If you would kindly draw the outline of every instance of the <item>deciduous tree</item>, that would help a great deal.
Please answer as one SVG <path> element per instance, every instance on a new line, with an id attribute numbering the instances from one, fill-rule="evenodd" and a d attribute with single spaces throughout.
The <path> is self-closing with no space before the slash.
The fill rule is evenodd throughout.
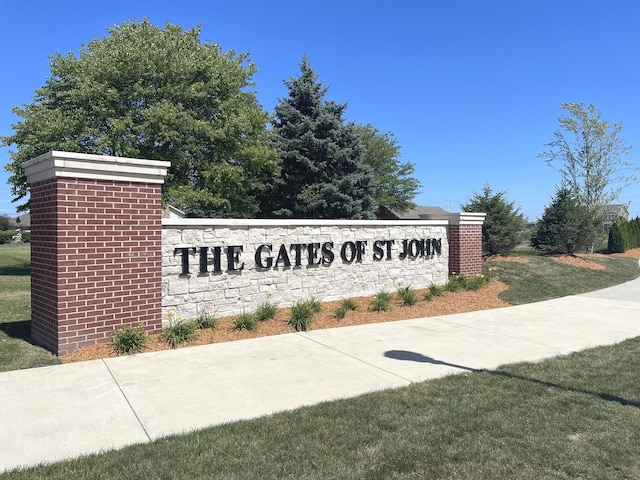
<path id="1" fill-rule="evenodd" d="M 11 154 L 12 161 L 5 167 L 11 174 L 9 181 L 17 201 L 28 196 L 28 186 L 21 166 L 22 162 L 53 149 L 58 150 L 171 161 L 164 192 L 165 198 L 192 215 L 205 216 L 254 216 L 258 210 L 256 196 L 263 190 L 265 181 L 277 171 L 277 155 L 266 139 L 268 115 L 260 106 L 252 89 L 252 78 L 256 68 L 247 55 L 224 51 L 216 44 L 200 41 L 200 27 L 184 31 L 180 26 L 167 24 L 164 28 L 159 28 L 146 21 L 126 23 L 109 29 L 106 38 L 93 40 L 79 50 L 79 54 L 56 54 L 51 59 L 51 75 L 36 92 L 32 103 L 13 110 L 22 120 L 13 126 L 14 134 L 1 139 L 3 144 L 18 147 Z"/>
<path id="2" fill-rule="evenodd" d="M 376 187 L 374 197 L 377 205 L 383 205 L 395 211 L 402 212 L 414 207 L 415 205 L 413 201 L 420 187 L 420 183 L 414 176 L 414 164 L 410 162 L 400 162 L 400 144 L 391 132 L 383 133 L 371 125 L 357 125 L 353 126 L 363 149 L 362 162 L 374 171 Z"/>
<path id="3" fill-rule="evenodd" d="M 554 133 L 554 140 L 546 145 L 550 149 L 538 155 L 549 165 L 556 168 L 562 175 L 563 185 L 570 189 L 576 201 L 591 210 L 614 202 L 618 197 L 623 187 L 636 180 L 633 171 L 637 169 L 624 159 L 630 148 L 620 134 L 622 127 L 620 122 L 609 123 L 601 118 L 601 112 L 592 104 L 586 106 L 582 103 L 561 103 L 561 108 L 569 113 L 559 118 L 560 129 Z"/>

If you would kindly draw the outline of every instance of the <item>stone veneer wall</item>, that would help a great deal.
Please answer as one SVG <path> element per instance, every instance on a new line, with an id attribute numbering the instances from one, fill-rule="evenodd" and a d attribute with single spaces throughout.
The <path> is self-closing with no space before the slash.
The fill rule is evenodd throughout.
<path id="1" fill-rule="evenodd" d="M 432 284 L 440 285 L 447 282 L 449 251 L 446 220 L 386 221 L 252 220 L 163 219 L 163 305 L 166 323 L 170 309 L 175 309 L 175 315 L 192 318 L 205 310 L 220 316 L 254 311 L 259 304 L 267 300 L 284 307 L 311 297 L 323 301 L 374 294 L 381 290 L 394 291 L 399 287 L 408 285 L 414 288 L 425 288 Z M 295 251 L 290 245 L 316 243 L 321 245 L 332 241 L 334 258 L 330 264 L 309 265 L 307 247 L 301 249 L 300 266 L 295 266 Z M 274 263 L 281 245 L 285 245 L 293 266 L 262 269 L 257 267 L 254 256 L 258 247 L 264 244 L 271 244 Z M 441 252 L 413 258 L 399 259 L 404 239 L 438 239 L 441 243 Z M 222 247 L 222 253 L 229 246 L 243 246 L 235 266 L 245 265 L 241 271 L 227 271 L 228 259 L 224 252 L 220 262 L 222 271 L 216 273 L 211 249 L 216 246 Z M 367 242 L 360 261 L 344 262 L 340 255 L 342 244 L 358 241 Z M 373 243 L 377 241 L 394 240 L 387 260 L 387 246 L 383 245 L 384 259 L 374 260 Z M 207 273 L 200 273 L 200 256 L 199 247 L 208 247 Z M 182 249 L 186 249 L 189 260 L 189 275 L 182 275 Z M 316 263 L 321 262 L 322 253 L 319 251 Z M 352 254 L 350 245 L 346 254 Z"/>
<path id="2" fill-rule="evenodd" d="M 31 189 L 32 269 L 32 337 L 58 356 L 85 345 L 109 341 L 117 327 L 141 323 L 149 333 L 158 332 L 172 307 L 186 319 L 207 310 L 219 316 L 251 311 L 267 299 L 283 307 L 310 296 L 322 301 L 395 290 L 402 285 L 419 288 L 446 283 L 449 271 L 473 275 L 482 271 L 481 229 L 485 214 L 451 214 L 445 219 L 430 218 L 412 221 L 227 220 L 161 219 L 161 188 L 169 162 L 51 151 L 22 164 Z M 256 268 L 256 248 L 271 243 L 274 257 L 282 250 L 290 255 L 291 267 L 282 262 L 271 268 Z M 361 242 L 361 259 L 341 258 L 341 247 Z M 414 254 L 424 247 L 426 254 L 400 258 L 404 240 L 411 241 Z M 377 250 L 383 258 L 374 261 L 374 242 L 392 241 Z M 211 253 L 231 248 L 231 255 L 222 254 L 216 259 Z M 190 262 L 190 273 L 183 273 L 185 256 Z M 199 254 L 203 246 L 209 249 L 202 263 Z M 295 244 L 301 245 L 297 264 Z M 355 252 L 347 248 L 347 258 Z"/>

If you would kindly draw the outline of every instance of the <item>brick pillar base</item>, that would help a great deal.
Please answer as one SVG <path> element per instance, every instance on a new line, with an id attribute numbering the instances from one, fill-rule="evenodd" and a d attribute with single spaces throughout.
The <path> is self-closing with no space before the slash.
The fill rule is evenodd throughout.
<path id="1" fill-rule="evenodd" d="M 31 190 L 32 334 L 34 340 L 57 355 L 63 355 L 83 346 L 109 341 L 117 327 L 141 324 L 150 333 L 160 331 L 162 323 L 161 260 L 162 239 L 161 186 L 169 163 L 165 162 L 60 152 L 50 152 L 25 163 L 24 167 Z"/>
<path id="2" fill-rule="evenodd" d="M 449 246 L 449 274 L 475 275 L 482 272 L 482 227 L 486 213 L 458 213 L 449 215 L 449 228 L 448 232 Z"/>

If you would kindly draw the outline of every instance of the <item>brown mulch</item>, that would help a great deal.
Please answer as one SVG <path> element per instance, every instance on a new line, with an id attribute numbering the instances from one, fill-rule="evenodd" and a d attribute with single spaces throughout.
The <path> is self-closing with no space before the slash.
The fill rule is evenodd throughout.
<path id="1" fill-rule="evenodd" d="M 360 297 L 352 299 L 357 303 L 357 310 L 347 312 L 346 317 L 339 321 L 334 314 L 340 303 L 339 301 L 323 303 L 323 310 L 313 318 L 309 330 L 314 330 L 426 317 L 504 307 L 510 305 L 497 297 L 500 293 L 508 288 L 506 284 L 497 281 L 493 281 L 477 291 L 446 292 L 430 301 L 422 301 L 425 290 L 416 290 L 419 302 L 412 306 L 403 307 L 398 302 L 394 302 L 390 310 L 385 312 L 369 311 L 371 297 Z M 218 326 L 214 329 L 199 330 L 195 340 L 186 343 L 178 348 L 289 333 L 294 331 L 288 323 L 290 309 L 286 308 L 279 310 L 275 319 L 261 322 L 255 331 L 233 330 L 233 317 L 226 317 L 219 319 Z M 62 357 L 63 364 L 118 356 L 111 343 L 102 343 L 78 349 Z M 153 336 L 142 352 L 146 352 L 170 349 L 169 345 L 158 336 Z"/>
<path id="2" fill-rule="evenodd" d="M 594 270 L 604 270 L 606 267 L 603 265 L 594 262 L 588 259 L 586 255 L 582 256 L 572 255 L 551 255 L 547 257 L 558 262 L 571 265 L 577 267 L 586 268 Z"/>
<path id="3" fill-rule="evenodd" d="M 634 249 L 630 249 L 623 253 L 605 254 L 591 254 L 587 256 L 603 257 L 612 256 L 627 257 L 631 258 L 640 259 L 640 248 L 636 248 Z"/>
<path id="4" fill-rule="evenodd" d="M 605 258 L 609 256 L 622 257 L 626 257 L 640 259 L 640 248 L 635 248 L 622 253 L 610 254 L 585 254 L 569 256 L 571 255 L 555 255 L 548 257 L 557 261 L 578 267 L 587 268 L 595 270 L 604 270 L 606 267 L 598 263 L 596 263 L 590 260 L 592 258 Z"/>
<path id="5" fill-rule="evenodd" d="M 426 317 L 504 307 L 510 305 L 499 299 L 498 295 L 509 287 L 505 284 L 497 281 L 493 281 L 478 291 L 448 292 L 430 301 L 419 301 L 415 306 L 403 307 L 396 302 L 388 312 L 369 312 L 370 297 L 361 297 L 353 299 L 358 305 L 357 310 L 348 312 L 342 321 L 335 318 L 334 313 L 340 302 L 323 303 L 323 310 L 313 318 L 310 329 L 313 330 Z M 221 318 L 216 329 L 199 330 L 195 339 L 178 348 L 289 333 L 295 331 L 288 325 L 289 309 L 281 309 L 274 320 L 261 322 L 256 330 L 250 332 L 233 330 L 233 317 Z M 118 356 L 109 342 L 79 349 L 60 358 L 63 363 L 69 363 Z M 555 260 L 586 268 L 603 268 L 588 259 L 592 257 L 607 257 L 601 254 L 590 254 L 572 257 L 568 256 L 555 256 Z M 169 345 L 158 336 L 154 336 L 143 351 L 147 352 L 170 349 Z M 484 259 L 488 261 L 496 260 L 525 263 L 530 261 L 526 258 L 514 256 L 495 256 Z M 640 259 L 640 248 L 613 255 Z M 417 292 L 420 300 L 425 290 Z"/>
<path id="6" fill-rule="evenodd" d="M 505 255 L 492 255 L 484 258 L 485 261 L 503 261 L 519 263 L 529 263 L 529 259 L 524 257 L 513 256 Z"/>

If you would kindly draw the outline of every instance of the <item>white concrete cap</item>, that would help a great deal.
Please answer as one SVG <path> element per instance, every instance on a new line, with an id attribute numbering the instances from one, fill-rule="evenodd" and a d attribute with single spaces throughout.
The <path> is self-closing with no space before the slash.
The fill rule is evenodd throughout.
<path id="1" fill-rule="evenodd" d="M 55 151 L 49 151 L 22 164 L 29 184 L 58 177 L 149 183 L 163 183 L 171 162 L 79 153 Z"/>

